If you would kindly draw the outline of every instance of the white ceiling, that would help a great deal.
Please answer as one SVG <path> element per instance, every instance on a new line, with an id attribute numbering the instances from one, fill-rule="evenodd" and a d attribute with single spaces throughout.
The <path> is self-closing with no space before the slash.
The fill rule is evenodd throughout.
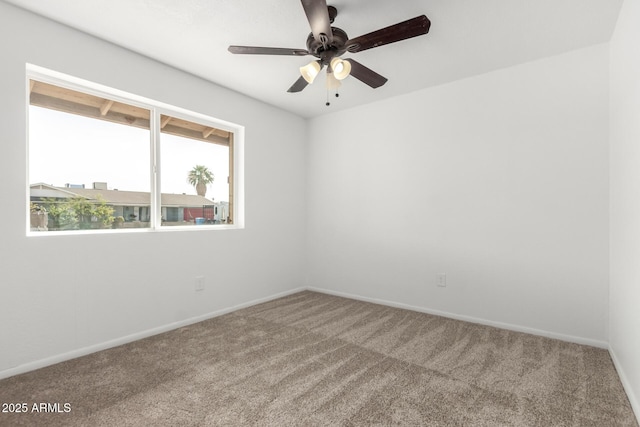
<path id="1" fill-rule="evenodd" d="M 230 44 L 307 49 L 305 44 L 310 28 L 299 0 L 4 0 L 6 1 L 211 81 L 305 117 L 312 117 L 529 61 L 609 41 L 623 0 L 404 0 L 400 2 L 389 0 L 328 0 L 339 12 L 333 25 L 346 31 L 350 39 L 425 13 L 432 22 L 430 34 L 354 54 L 345 54 L 390 79 L 384 87 L 372 89 L 352 77 L 343 81 L 339 99 L 331 98 L 331 107 L 325 106 L 327 92 L 321 79 L 298 94 L 286 93 L 288 89 L 299 76 L 298 69 L 314 57 L 233 55 L 226 50 Z"/>

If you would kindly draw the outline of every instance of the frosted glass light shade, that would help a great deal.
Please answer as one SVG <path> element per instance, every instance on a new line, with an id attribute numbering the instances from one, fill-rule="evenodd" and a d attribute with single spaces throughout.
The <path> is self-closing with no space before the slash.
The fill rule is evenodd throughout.
<path id="1" fill-rule="evenodd" d="M 300 68 L 300 72 L 302 76 L 309 84 L 313 83 L 321 68 L 319 63 L 317 61 L 313 61 L 308 64 Z"/>
<path id="2" fill-rule="evenodd" d="M 327 76 L 326 83 L 326 88 L 329 90 L 336 90 L 341 86 L 341 82 L 334 76 L 334 73 L 331 73 L 327 71 L 326 76 Z"/>
<path id="3" fill-rule="evenodd" d="M 349 61 L 341 59 L 337 57 L 331 60 L 331 67 L 333 71 L 334 77 L 339 80 L 342 80 L 349 76 L 351 69 L 351 65 Z"/>

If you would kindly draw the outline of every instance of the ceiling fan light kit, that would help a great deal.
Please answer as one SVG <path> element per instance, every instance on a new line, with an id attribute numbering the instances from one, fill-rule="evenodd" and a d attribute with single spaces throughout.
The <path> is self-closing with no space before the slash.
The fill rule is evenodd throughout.
<path id="1" fill-rule="evenodd" d="M 305 80 L 308 84 L 312 84 L 316 77 L 319 73 L 321 69 L 321 64 L 317 61 L 313 61 L 308 64 L 300 68 L 300 74 Z"/>
<path id="2" fill-rule="evenodd" d="M 348 77 L 351 71 L 351 63 L 347 60 L 343 60 L 335 56 L 330 63 L 331 69 L 335 78 L 339 80 L 343 80 Z"/>
<path id="3" fill-rule="evenodd" d="M 299 49 L 232 45 L 227 49 L 234 54 L 302 56 L 311 55 L 318 59 L 300 68 L 301 77 L 287 90 L 292 93 L 301 92 L 307 85 L 312 83 L 323 68 L 327 66 L 327 90 L 333 90 L 340 86 L 340 81 L 344 79 L 350 75 L 373 88 L 379 87 L 388 82 L 386 78 L 352 59 L 340 59 L 342 55 L 348 52 L 353 54 L 365 50 L 423 35 L 428 33 L 431 24 L 425 14 L 397 24 L 351 39 L 344 30 L 331 26 L 338 13 L 336 7 L 326 5 L 326 0 L 300 0 L 311 28 L 311 32 L 308 36 L 306 42 L 307 50 Z"/>
<path id="4" fill-rule="evenodd" d="M 341 86 L 341 82 L 335 77 L 334 73 L 327 72 L 326 75 L 326 87 L 328 91 L 335 90 L 336 90 Z"/>

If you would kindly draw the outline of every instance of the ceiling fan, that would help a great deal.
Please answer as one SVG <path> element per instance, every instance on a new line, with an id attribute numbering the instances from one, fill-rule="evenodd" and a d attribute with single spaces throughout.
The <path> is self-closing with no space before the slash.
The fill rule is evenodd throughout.
<path id="1" fill-rule="evenodd" d="M 322 68 L 327 67 L 327 89 L 336 89 L 340 85 L 340 81 L 350 75 L 373 88 L 378 88 L 387 82 L 386 78 L 352 59 L 341 59 L 340 57 L 347 52 L 354 53 L 407 39 L 428 33 L 431 24 L 425 14 L 397 24 L 351 39 L 344 30 L 331 26 L 338 13 L 336 7 L 326 5 L 326 0 L 300 0 L 312 30 L 308 37 L 306 43 L 307 49 L 302 49 L 231 45 L 228 49 L 232 54 L 303 56 L 310 55 L 318 58 L 300 69 L 301 76 L 287 91 L 292 93 L 302 91 L 308 84 L 312 83 Z"/>

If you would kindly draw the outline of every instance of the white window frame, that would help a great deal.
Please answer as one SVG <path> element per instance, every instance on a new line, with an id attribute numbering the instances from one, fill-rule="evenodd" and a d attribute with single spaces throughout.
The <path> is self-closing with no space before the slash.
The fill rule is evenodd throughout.
<path id="1" fill-rule="evenodd" d="M 64 88 L 108 99 L 146 109 L 150 111 L 150 209 L 152 213 L 149 228 L 132 228 L 54 231 L 31 231 L 30 220 L 29 203 L 25 203 L 26 236 L 41 236 L 85 234 L 137 233 L 152 232 L 185 232 L 244 229 L 244 126 L 212 117 L 207 115 L 171 105 L 51 70 L 32 64 L 26 64 L 25 94 L 26 106 L 26 180 L 26 201 L 30 201 L 29 162 L 29 130 L 30 80 L 37 80 Z M 189 227 L 162 226 L 161 221 L 160 189 L 161 161 L 160 140 L 161 136 L 160 115 L 166 115 L 206 125 L 233 133 L 233 169 L 232 190 L 233 216 L 231 224 L 206 224 Z"/>

